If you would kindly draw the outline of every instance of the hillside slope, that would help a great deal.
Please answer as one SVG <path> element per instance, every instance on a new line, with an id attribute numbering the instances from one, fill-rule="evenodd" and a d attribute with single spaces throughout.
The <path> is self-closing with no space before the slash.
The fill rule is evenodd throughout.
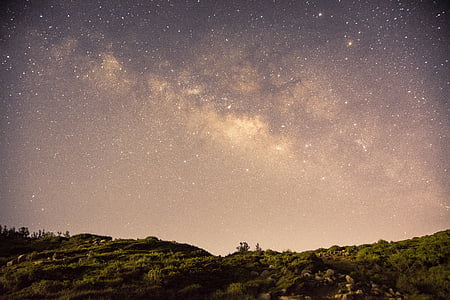
<path id="1" fill-rule="evenodd" d="M 191 245 L 162 241 L 154 237 L 136 240 L 114 240 L 109 237 L 87 234 L 65 237 L 48 236 L 37 238 L 10 235 L 0 237 L 0 299 L 258 299 L 262 300 L 279 299 L 450 299 L 450 229 L 433 235 L 397 242 L 380 241 L 369 245 L 341 247 L 337 246 L 299 253 L 267 251 L 241 251 L 225 257 L 218 257 Z"/>

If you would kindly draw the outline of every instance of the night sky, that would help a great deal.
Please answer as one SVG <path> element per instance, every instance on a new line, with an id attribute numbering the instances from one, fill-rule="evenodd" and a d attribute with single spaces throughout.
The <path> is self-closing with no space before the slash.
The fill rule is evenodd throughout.
<path id="1" fill-rule="evenodd" d="M 88 232 L 122 238 L 143 238 L 151 236 L 193 244 L 219 255 L 233 252 L 240 241 L 247 241 L 252 248 L 258 242 L 263 249 L 299 251 L 334 245 L 351 245 L 386 240 L 401 240 L 450 228 L 450 10 L 444 1 L 193 1 L 35 1 L 3 1 L 0 10 L 1 99 L 0 110 L 0 224 L 53 231 Z"/>

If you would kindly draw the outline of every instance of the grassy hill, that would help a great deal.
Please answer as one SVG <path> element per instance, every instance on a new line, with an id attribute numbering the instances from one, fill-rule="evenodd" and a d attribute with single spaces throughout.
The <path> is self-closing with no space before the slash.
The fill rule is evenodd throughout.
<path id="1" fill-rule="evenodd" d="M 29 236 L 25 227 L 18 231 L 1 229 L 0 240 L 0 299 L 257 299 L 261 300 L 278 299 L 283 300 L 306 299 L 450 299 L 450 229 L 433 235 L 397 242 L 380 241 L 373 244 L 343 247 L 338 246 L 299 253 L 267 251 L 249 251 L 245 248 L 226 257 L 214 256 L 203 250 L 190 245 L 164 241 L 154 237 L 136 240 L 118 239 L 90 234 L 56 236 L 46 233 Z"/>

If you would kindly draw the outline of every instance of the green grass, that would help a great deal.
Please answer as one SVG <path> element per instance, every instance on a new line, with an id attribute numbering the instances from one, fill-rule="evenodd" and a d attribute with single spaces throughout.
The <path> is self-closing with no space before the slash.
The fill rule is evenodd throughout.
<path id="1" fill-rule="evenodd" d="M 450 299 L 450 229 L 436 234 L 399 242 L 381 241 L 368 245 L 341 247 L 337 246 L 300 253 L 267 251 L 242 251 L 223 257 L 213 256 L 206 251 L 191 245 L 162 241 L 154 237 L 137 240 L 114 240 L 109 237 L 86 234 L 69 237 L 44 236 L 38 239 L 21 236 L 0 236 L 0 299 L 256 299 L 260 293 L 270 294 L 273 300 L 283 296 L 309 296 L 313 299 L 332 298 L 336 295 L 350 294 L 376 297 L 378 292 L 383 297 L 396 297 L 412 299 Z M 5 266 L 9 261 L 15 261 L 11 266 Z"/>

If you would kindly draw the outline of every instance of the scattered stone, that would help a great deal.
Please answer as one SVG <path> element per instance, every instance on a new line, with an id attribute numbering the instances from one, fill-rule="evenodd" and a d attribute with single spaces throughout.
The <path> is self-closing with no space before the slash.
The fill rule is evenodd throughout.
<path id="1" fill-rule="evenodd" d="M 312 277 L 311 271 L 307 269 L 303 269 L 301 272 L 301 276 L 302 276 L 308 279 Z"/>
<path id="2" fill-rule="evenodd" d="M 350 283 L 346 284 L 346 289 L 350 292 L 352 292 L 354 289 L 354 284 Z"/>
<path id="3" fill-rule="evenodd" d="M 365 293 L 360 289 L 358 289 L 355 293 L 355 294 L 362 295 Z"/>
<path id="4" fill-rule="evenodd" d="M 6 265 L 8 267 L 15 265 L 15 260 L 10 260 L 12 261 L 8 261 Z"/>
<path id="5" fill-rule="evenodd" d="M 354 280 L 350 275 L 346 275 L 345 278 L 348 283 L 354 284 L 355 281 Z"/>
<path id="6" fill-rule="evenodd" d="M 326 278 L 327 277 L 331 277 L 334 276 L 335 272 L 333 269 L 327 269 L 325 273 Z"/>
<path id="7" fill-rule="evenodd" d="M 257 300 L 271 300 L 271 295 L 268 293 L 262 293 L 257 296 Z"/>
<path id="8" fill-rule="evenodd" d="M 266 270 L 265 270 L 261 272 L 260 276 L 264 278 L 268 277 L 270 275 L 270 271 Z"/>
<path id="9" fill-rule="evenodd" d="M 306 272 L 307 273 L 303 273 L 302 276 L 307 279 L 311 278 L 313 276 L 311 274 Z"/>
<path id="10" fill-rule="evenodd" d="M 17 259 L 18 264 L 19 263 L 23 263 L 22 262 L 26 261 L 26 255 L 24 254 L 20 255 L 19 255 Z"/>
<path id="11" fill-rule="evenodd" d="M 382 291 L 378 288 L 372 288 L 371 291 L 372 294 L 377 295 L 381 295 L 382 293 Z"/>

